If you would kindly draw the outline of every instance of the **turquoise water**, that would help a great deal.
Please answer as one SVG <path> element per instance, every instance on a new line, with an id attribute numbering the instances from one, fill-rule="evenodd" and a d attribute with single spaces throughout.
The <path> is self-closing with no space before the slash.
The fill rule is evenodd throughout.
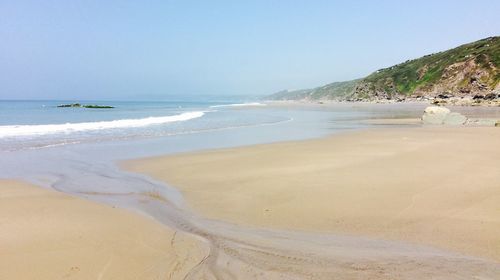
<path id="1" fill-rule="evenodd" d="M 195 110 L 209 106 L 211 103 L 179 102 L 130 102 L 108 101 L 92 101 L 80 102 L 83 104 L 88 104 L 111 105 L 116 107 L 113 109 L 97 109 L 75 108 L 57 108 L 57 105 L 73 103 L 75 101 L 68 101 L 52 100 L 50 101 L 0 101 L 0 125 L 17 124 L 55 124 L 100 121 L 133 118 L 142 118 L 152 116 L 162 116 L 166 114 L 186 111 L 182 108 Z"/>
<path id="2" fill-rule="evenodd" d="M 117 162 L 128 159 L 209 149 L 313 138 L 349 130 L 369 127 L 360 120 L 375 118 L 412 117 L 419 116 L 422 108 L 402 105 L 386 106 L 361 106 L 350 104 L 335 106 L 277 106 L 237 100 L 216 101 L 206 100 L 202 102 L 179 101 L 171 102 L 85 102 L 89 104 L 112 105 L 115 109 L 56 108 L 63 101 L 0 101 L 0 178 L 17 178 L 47 187 L 97 200 L 113 199 L 113 203 L 134 204 L 133 208 L 142 207 L 129 200 L 123 202 L 124 196 L 112 196 L 109 194 L 137 193 L 155 191 L 176 203 L 182 203 L 182 196 L 173 188 L 169 188 L 164 182 L 157 182 L 141 175 L 125 172 L 117 167 Z M 99 193 L 107 194 L 100 197 Z"/>
<path id="3" fill-rule="evenodd" d="M 227 134 L 223 140 L 216 140 L 217 146 L 226 146 L 316 137 L 341 130 L 364 127 L 355 120 L 384 116 L 391 117 L 395 114 L 408 112 L 410 109 L 364 108 L 358 108 L 351 106 L 329 107 L 270 106 L 256 102 L 246 102 L 242 100 L 218 100 L 189 101 L 126 102 L 120 101 L 88 101 L 81 104 L 94 104 L 115 106 L 113 109 L 60 108 L 56 105 L 72 103 L 71 101 L 54 100 L 50 101 L 0 101 L 0 151 L 14 151 L 53 148 L 62 146 L 137 140 L 154 138 L 160 141 L 172 141 L 167 138 L 179 135 L 195 134 L 186 138 L 196 146 L 196 140 L 208 144 L 202 139 L 210 132 L 220 135 Z M 244 138 L 237 136 L 247 132 L 250 127 L 258 128 Z M 222 133 L 223 130 L 231 130 L 233 133 Z M 183 146 L 175 143 L 174 147 Z"/>
<path id="4" fill-rule="evenodd" d="M 104 104 L 116 107 L 112 109 L 58 108 L 57 105 L 69 103 L 66 101 L 0 101 L 0 150 L 13 150 L 51 147 L 64 145 L 150 137 L 157 137 L 239 127 L 277 123 L 289 120 L 287 116 L 278 114 L 257 112 L 250 110 L 241 110 L 247 103 L 236 103 L 211 101 L 199 102 L 180 101 L 166 102 L 118 102 L 90 101 L 83 104 Z M 249 108 L 263 106 L 258 103 L 250 103 Z M 232 111 L 231 108 L 240 108 Z"/>

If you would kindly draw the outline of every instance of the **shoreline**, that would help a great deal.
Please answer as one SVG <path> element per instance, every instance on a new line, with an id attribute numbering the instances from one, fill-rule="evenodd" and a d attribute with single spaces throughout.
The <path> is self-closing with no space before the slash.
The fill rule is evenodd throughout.
<path id="1" fill-rule="evenodd" d="M 382 279 L 394 278 L 403 279 L 414 279 L 423 273 L 437 278 L 469 279 L 476 276 L 490 278 L 500 274 L 500 264 L 490 258 L 471 257 L 478 254 L 463 255 L 446 248 L 423 242 L 416 242 L 372 234 L 335 231 L 327 230 L 322 232 L 307 224 L 302 228 L 264 226 L 250 223 L 233 223 L 230 219 L 212 218 L 201 211 L 194 211 L 184 192 L 182 196 L 185 203 L 179 205 L 170 200 L 169 192 L 157 191 L 162 188 L 161 180 L 145 172 L 140 172 L 139 176 L 158 181 L 152 188 L 138 186 L 130 192 L 103 192 L 99 190 L 87 192 L 79 192 L 84 198 L 110 204 L 144 214 L 155 220 L 167 233 L 162 237 L 169 238 L 174 230 L 177 237 L 187 236 L 182 246 L 186 244 L 198 244 L 180 251 L 196 258 L 203 257 L 196 267 L 188 268 L 179 274 L 189 275 L 192 279 L 207 278 L 223 278 L 228 275 L 245 279 L 302 279 L 309 275 L 314 275 L 318 279 L 330 279 L 333 274 L 343 279 L 355 279 L 359 278 Z M 283 145 L 293 145 L 292 155 L 296 147 L 302 147 L 309 151 L 303 155 L 308 155 L 311 147 L 303 147 L 304 144 L 320 142 L 340 136 L 387 130 L 373 125 L 373 128 L 344 132 L 330 136 L 305 140 L 292 140 L 263 144 L 196 151 L 180 154 L 172 154 L 168 157 L 187 156 L 194 156 L 205 153 L 213 153 L 218 154 L 227 150 L 242 150 L 263 147 L 279 147 Z M 416 124 L 416 119 L 370 119 L 364 120 L 371 124 L 406 126 Z M 271 196 L 271 205 L 281 205 L 296 191 L 292 189 L 287 195 L 278 195 L 278 201 Z M 221 203 L 225 201 L 227 193 L 213 192 L 201 198 L 211 200 L 214 194 Z M 249 194 L 243 191 L 229 194 L 234 196 L 230 200 L 237 204 L 244 201 L 240 200 Z M 237 207 L 224 207 L 224 211 L 233 211 L 237 219 L 242 218 Z M 261 212 L 267 216 L 277 214 L 276 209 Z M 123 168 L 128 161 L 119 161 L 112 165 Z M 263 196 L 257 192 L 249 195 L 259 199 Z M 321 163 L 316 157 L 311 157 L 309 161 Z M 302 211 L 306 203 L 294 208 Z M 81 185 L 82 191 L 92 187 Z M 136 213 L 126 213 L 127 217 L 133 217 Z M 187 177 L 194 175 L 198 176 L 195 171 L 189 173 Z M 292 211 L 287 213 L 288 218 L 296 213 Z M 219 176 L 228 173 L 220 172 L 212 175 Z M 258 165 L 249 163 L 250 170 Z M 177 267 L 172 260 L 170 268 Z M 250 204 L 250 208 L 255 208 L 256 204 Z M 238 167 L 239 163 L 228 167 Z M 111 226 L 115 221 L 107 221 Z M 129 248 L 130 244 L 120 246 Z M 106 245 L 113 243 L 105 240 Z M 311 215 L 313 221 L 318 218 Z M 83 218 L 90 218 L 86 213 Z M 169 248 L 165 254 L 170 255 Z M 389 114 L 389 118 L 397 115 Z M 434 127 L 438 130 L 443 127 Z M 281 225 L 272 221 L 272 224 Z"/>
<path id="2" fill-rule="evenodd" d="M 344 133 L 318 139 L 283 142 L 205 151 L 126 161 L 122 166 L 127 170 L 141 173 L 166 182 L 180 190 L 188 205 L 194 212 L 211 219 L 222 220 L 238 224 L 289 230 L 299 230 L 351 234 L 416 243 L 489 258 L 498 262 L 500 258 L 500 244 L 500 240 L 492 241 L 500 232 L 493 225 L 500 222 L 500 214 L 491 216 L 495 206 L 480 205 L 466 217 L 474 223 L 453 223 L 453 217 L 445 214 L 449 209 L 433 209 L 445 211 L 439 219 L 449 223 L 437 229 L 438 233 L 432 232 L 426 216 L 433 213 L 421 213 L 417 210 L 410 211 L 407 204 L 415 203 L 398 197 L 398 190 L 393 187 L 390 192 L 382 188 L 378 199 L 389 199 L 388 203 L 398 215 L 408 215 L 406 220 L 398 221 L 397 217 L 378 209 L 381 205 L 367 203 L 378 194 L 365 188 L 366 199 L 359 200 L 345 187 L 352 183 L 347 175 L 355 175 L 355 171 L 365 175 L 370 170 L 363 161 L 347 161 L 350 155 L 344 152 L 341 163 L 337 160 L 335 168 L 343 171 L 344 188 L 336 194 L 345 196 L 333 201 L 344 206 L 331 207 L 332 201 L 321 198 L 331 196 L 331 190 L 325 189 L 324 179 L 333 180 L 322 172 L 320 168 L 329 168 L 325 162 L 325 145 L 332 141 L 343 141 L 343 147 L 364 138 L 376 139 L 360 146 L 372 145 L 368 150 L 361 148 L 355 156 L 362 159 L 364 152 L 373 151 L 368 161 L 376 161 L 388 156 L 404 156 L 412 153 L 426 145 L 430 147 L 441 147 L 444 143 L 453 144 L 452 138 L 458 135 L 474 141 L 479 141 L 490 134 L 500 136 L 498 128 L 470 127 L 464 128 L 434 127 L 422 128 L 372 129 Z M 462 244 L 458 241 L 475 236 L 469 231 L 452 235 L 453 229 L 457 230 L 475 223 L 473 229 L 486 232 L 472 240 L 473 245 Z M 293 185 L 295 180 L 315 184 L 321 195 L 312 197 L 310 192 Z M 436 132 L 445 138 L 428 143 L 418 144 L 421 131 L 431 139 Z M 439 206 L 436 194 L 431 194 L 422 207 Z M 388 135 L 396 141 L 390 143 L 400 145 L 387 150 L 383 144 Z M 333 210 L 344 215 L 321 216 L 318 210 Z M 320 172 L 314 176 L 305 174 L 295 175 L 301 168 Z M 356 205 L 370 205 L 370 207 L 359 207 L 357 211 L 349 210 L 348 203 Z M 389 230 L 376 226 L 382 221 L 393 228 Z M 421 183 L 430 183 L 425 177 L 424 173 L 418 173 Z M 461 186 L 460 192 L 471 192 L 457 180 L 453 182 Z M 463 166 L 456 166 L 446 172 L 452 174 Z M 412 163 L 414 167 L 421 165 L 420 158 Z M 456 211 L 466 211 L 459 205 L 454 205 Z M 394 168 L 394 162 L 388 162 L 386 168 Z M 377 177 L 377 173 L 370 173 L 372 181 Z M 410 193 L 416 190 L 411 188 L 402 191 Z M 395 225 L 387 224 L 388 220 L 395 220 Z M 382 148 L 380 152 L 375 153 L 374 147 Z M 489 224 L 479 227 L 476 222 Z M 412 146 L 403 145 L 408 140 Z M 324 160 L 317 168 L 318 160 Z M 446 188 L 453 188 L 453 184 L 448 184 Z M 395 197 L 391 197 L 391 192 L 396 192 Z M 493 176 L 500 176 L 493 170 Z M 409 133 L 410 137 L 399 134 Z M 282 182 L 277 178 L 287 178 Z M 227 213 L 226 209 L 232 209 L 231 213 Z M 296 162 L 303 157 L 305 161 Z M 276 150 L 282 151 L 278 156 Z M 420 218 L 425 221 L 419 224 Z M 231 187 L 238 184 L 243 186 Z"/>
<path id="3" fill-rule="evenodd" d="M 424 104 L 436 106 L 446 106 L 469 107 L 500 107 L 500 95 L 496 96 L 495 98 L 489 99 L 483 95 L 477 94 L 479 95 L 467 96 L 452 96 L 434 97 L 399 99 L 384 99 L 362 100 L 346 100 L 324 99 L 275 99 L 263 100 L 264 103 L 277 103 L 275 104 L 284 103 L 296 103 L 321 105 L 338 104 L 416 104 Z"/>
<path id="4" fill-rule="evenodd" d="M 432 106 L 448 108 L 454 112 L 458 112 L 463 114 L 472 119 L 489 118 L 500 120 L 500 106 L 468 106 L 453 104 L 443 104 L 437 105 L 427 101 L 416 101 L 394 102 L 384 102 L 362 101 L 351 102 L 330 100 L 322 102 L 297 100 L 268 100 L 262 102 L 269 107 L 278 107 L 276 108 L 285 107 L 299 107 L 323 109 L 341 109 L 360 108 L 374 110 L 378 110 L 384 108 L 391 109 L 401 107 L 408 107 L 413 108 L 416 110 L 421 110 L 421 114 L 426 107 Z"/>

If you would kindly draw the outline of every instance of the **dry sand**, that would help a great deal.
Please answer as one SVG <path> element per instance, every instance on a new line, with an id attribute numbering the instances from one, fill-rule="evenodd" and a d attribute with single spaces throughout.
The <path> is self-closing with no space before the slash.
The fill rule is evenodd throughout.
<path id="1" fill-rule="evenodd" d="M 206 250 L 197 240 L 190 236 L 176 232 L 144 216 L 125 210 L 103 205 L 22 183 L 10 181 L 0 181 L 0 279 L 183 279 L 186 274 L 204 258 Z"/>
<path id="2" fill-rule="evenodd" d="M 145 173 L 165 181 L 181 190 L 189 206 L 202 215 L 235 223 L 271 228 L 355 234 L 364 236 L 406 241 L 433 246 L 500 261 L 500 128 L 428 128 L 386 129 L 348 133 L 322 139 L 251 146 L 138 160 L 126 163 L 128 170 Z"/>

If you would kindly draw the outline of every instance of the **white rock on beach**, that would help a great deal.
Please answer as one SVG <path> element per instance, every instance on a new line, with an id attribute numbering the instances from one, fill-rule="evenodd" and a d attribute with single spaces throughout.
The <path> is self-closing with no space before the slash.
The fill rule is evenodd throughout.
<path id="1" fill-rule="evenodd" d="M 452 113 L 447 114 L 443 122 L 446 125 L 464 125 L 467 121 L 467 117 L 459 113 L 455 112 L 450 112 Z"/>
<path id="2" fill-rule="evenodd" d="M 424 111 L 424 115 L 423 113 L 422 120 L 423 124 L 434 124 L 436 125 L 443 124 L 445 119 L 447 116 L 451 111 L 448 109 L 443 107 L 433 106 L 428 106 Z"/>
<path id="3" fill-rule="evenodd" d="M 465 116 L 461 114 L 456 112 L 452 112 L 448 109 L 444 107 L 430 106 L 425 109 L 423 114 L 422 119 L 423 124 L 442 125 L 442 124 L 447 125 L 462 125 L 466 124 L 468 120 Z"/>

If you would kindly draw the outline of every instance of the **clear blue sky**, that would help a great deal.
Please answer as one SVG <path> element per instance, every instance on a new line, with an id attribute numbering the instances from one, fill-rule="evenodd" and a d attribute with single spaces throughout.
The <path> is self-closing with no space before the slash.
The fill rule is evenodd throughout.
<path id="1" fill-rule="evenodd" d="M 271 1 L 94 1 L 6 0 L 0 2 L 0 99 L 163 99 L 173 95 L 244 95 L 268 94 L 283 89 L 309 88 L 331 82 L 363 77 L 377 69 L 489 36 L 500 35 L 500 1 Z"/>

